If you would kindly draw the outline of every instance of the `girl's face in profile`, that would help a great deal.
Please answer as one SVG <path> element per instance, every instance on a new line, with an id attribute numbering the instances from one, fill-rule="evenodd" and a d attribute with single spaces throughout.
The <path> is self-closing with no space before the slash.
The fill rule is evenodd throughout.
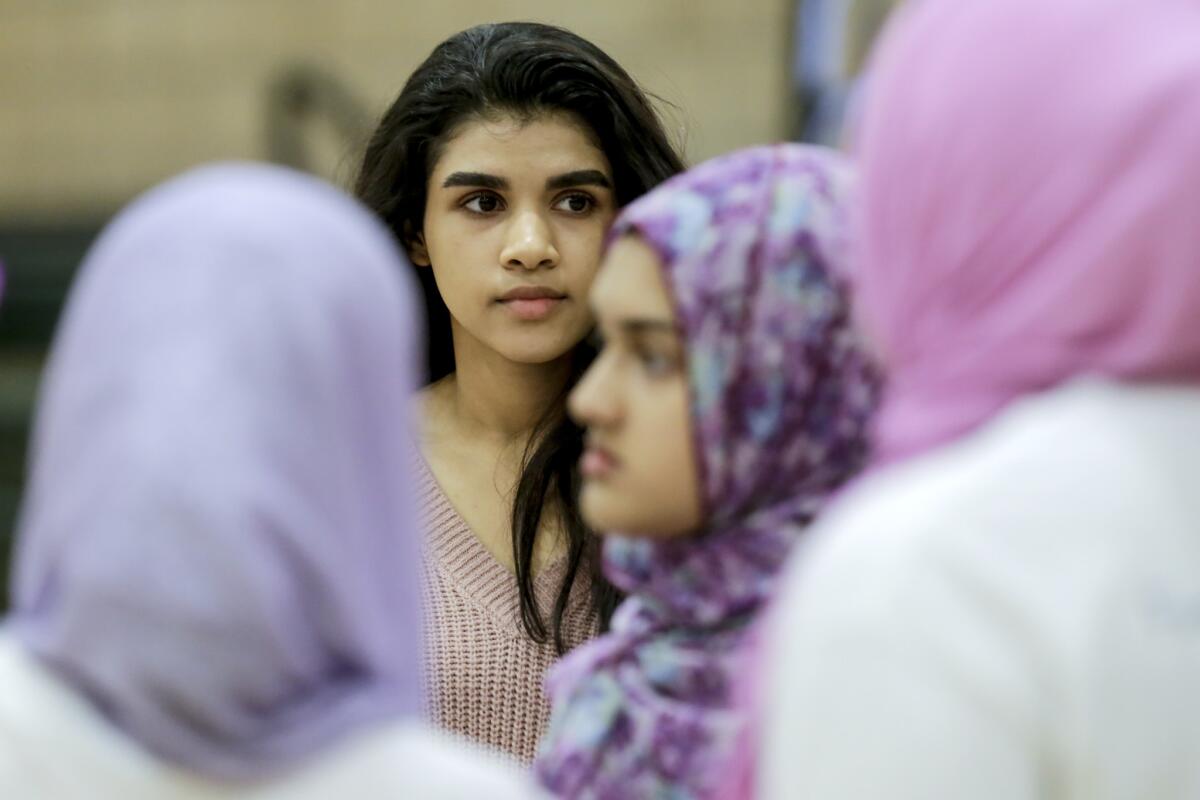
<path id="1" fill-rule="evenodd" d="M 429 176 L 423 231 L 409 251 L 415 264 L 432 267 L 440 293 L 451 314 L 457 347 L 494 351 L 513 363 L 538 364 L 554 361 L 569 352 L 588 332 L 593 322 L 587 304 L 587 293 L 598 266 L 604 235 L 616 212 L 612 168 L 586 127 L 568 114 L 546 114 L 526 120 L 509 116 L 468 121 L 459 127 L 445 144 Z"/>
<path id="2" fill-rule="evenodd" d="M 569 397 L 569 411 L 587 430 L 587 445 L 580 464 L 583 481 L 581 508 L 586 522 L 596 530 L 665 539 L 697 530 L 702 517 L 697 462 L 692 441 L 685 343 L 677 328 L 673 308 L 662 279 L 662 266 L 659 257 L 641 238 L 626 235 L 611 246 L 591 292 L 591 303 L 604 344 L 599 356 Z"/>

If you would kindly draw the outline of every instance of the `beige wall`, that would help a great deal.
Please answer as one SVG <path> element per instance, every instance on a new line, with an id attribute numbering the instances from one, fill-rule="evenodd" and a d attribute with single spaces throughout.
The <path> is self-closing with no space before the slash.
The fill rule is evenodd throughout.
<path id="1" fill-rule="evenodd" d="M 108 213 L 142 189 L 190 165 L 210 159 L 266 156 L 263 129 L 265 86 L 283 65 L 302 60 L 324 65 L 344 77 L 378 115 L 397 92 L 410 70 L 444 37 L 474 23 L 504 19 L 532 19 L 565 25 L 605 48 L 649 89 L 681 107 L 672 125 L 686 131 L 688 157 L 695 161 L 735 147 L 777 139 L 784 134 L 790 1 L 778 0 L 588 0 L 584 2 L 449 0 L 0 0 L 0 220 Z M 343 179 L 352 169 L 352 158 L 330 148 L 321 171 Z"/>

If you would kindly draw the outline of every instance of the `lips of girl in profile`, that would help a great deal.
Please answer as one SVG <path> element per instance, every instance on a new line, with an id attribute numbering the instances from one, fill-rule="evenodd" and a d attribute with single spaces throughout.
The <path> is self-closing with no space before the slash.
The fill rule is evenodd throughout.
<path id="1" fill-rule="evenodd" d="M 618 466 L 618 461 L 612 453 L 594 442 L 589 440 L 579 462 L 580 475 L 586 480 L 593 480 L 602 481 L 614 472 Z"/>
<path id="2" fill-rule="evenodd" d="M 564 293 L 546 286 L 520 286 L 512 289 L 499 297 L 497 301 L 519 319 L 526 321 L 537 321 L 547 318 L 567 299 Z"/>

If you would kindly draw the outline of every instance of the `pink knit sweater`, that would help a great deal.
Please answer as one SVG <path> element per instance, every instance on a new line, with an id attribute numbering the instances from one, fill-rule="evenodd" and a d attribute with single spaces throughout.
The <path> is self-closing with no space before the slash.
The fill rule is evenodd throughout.
<path id="1" fill-rule="evenodd" d="M 546 670 L 555 658 L 553 643 L 537 644 L 522 629 L 515 575 L 489 553 L 448 500 L 423 459 L 418 459 L 418 504 L 428 539 L 426 543 L 424 595 L 426 714 L 434 724 L 508 754 L 525 764 L 531 762 L 551 712 L 541 684 Z M 568 645 L 572 647 L 596 634 L 598 626 L 582 580 L 576 584 L 564 621 Z M 535 577 L 535 592 L 540 609 L 551 610 L 565 568 L 561 560 Z"/>

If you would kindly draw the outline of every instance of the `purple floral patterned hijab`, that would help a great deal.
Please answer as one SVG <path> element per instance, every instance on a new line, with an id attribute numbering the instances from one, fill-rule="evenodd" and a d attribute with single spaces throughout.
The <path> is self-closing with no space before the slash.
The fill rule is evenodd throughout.
<path id="1" fill-rule="evenodd" d="M 253 779 L 281 771 L 358 730 L 416 714 L 419 706 L 418 544 L 415 513 L 409 495 L 411 451 L 402 413 L 417 379 L 419 314 L 396 246 L 368 211 L 317 179 L 262 165 L 220 165 L 195 170 L 152 191 L 121 213 L 92 248 L 70 295 L 42 386 L 32 446 L 32 470 L 19 530 L 12 611 L 4 625 L 44 665 L 90 701 L 118 730 L 167 761 L 219 779 Z"/>
<path id="2" fill-rule="evenodd" d="M 870 359 L 851 326 L 845 275 L 838 273 L 846 243 L 842 239 L 849 169 L 834 152 L 800 145 L 755 148 L 716 159 L 671 180 L 629 206 L 616 221 L 612 236 L 639 234 L 660 256 L 686 344 L 695 448 L 699 456 L 706 524 L 696 536 L 673 541 L 609 536 L 604 543 L 605 574 L 629 595 L 614 615 L 611 632 L 576 650 L 553 669 L 547 682 L 555 714 L 536 766 L 543 785 L 565 797 L 701 797 L 710 794 L 743 722 L 732 700 L 740 647 L 753 620 L 770 595 L 778 571 L 796 540 L 831 496 L 865 462 L 867 427 L 876 403 L 878 381 Z"/>

